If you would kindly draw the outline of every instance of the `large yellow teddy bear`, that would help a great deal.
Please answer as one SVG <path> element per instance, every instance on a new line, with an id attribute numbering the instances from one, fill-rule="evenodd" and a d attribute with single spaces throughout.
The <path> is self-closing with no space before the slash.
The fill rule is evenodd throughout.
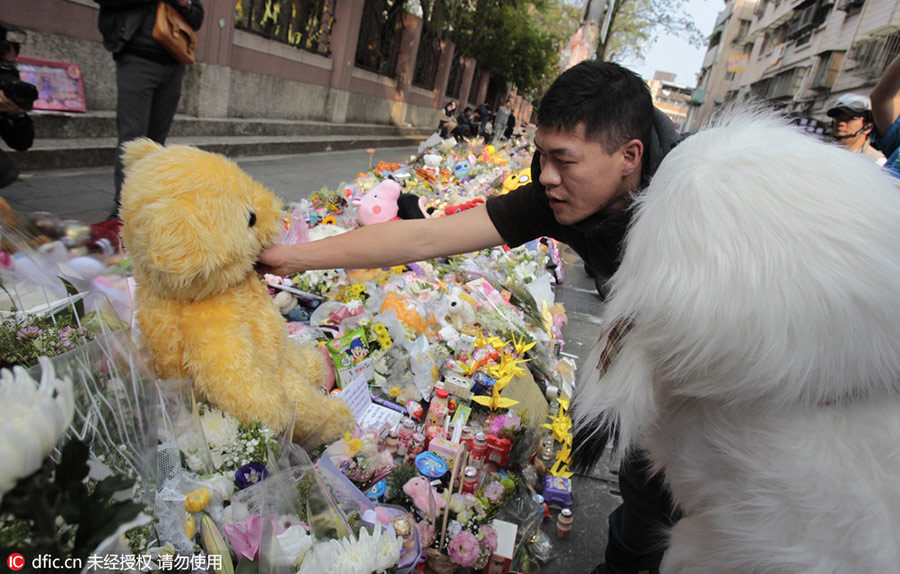
<path id="1" fill-rule="evenodd" d="M 258 419 L 279 432 L 293 425 L 293 440 L 314 446 L 338 437 L 353 426 L 350 412 L 343 401 L 328 398 L 317 390 L 326 375 L 324 359 L 314 347 L 298 345 L 288 339 L 283 319 L 253 269 L 258 252 L 276 239 L 282 228 L 280 200 L 225 157 L 186 146 L 164 147 L 146 138 L 126 144 L 123 158 L 126 176 L 122 192 L 122 234 L 135 271 L 137 318 L 157 375 L 162 378 L 190 378 L 201 396 L 246 423 Z"/>

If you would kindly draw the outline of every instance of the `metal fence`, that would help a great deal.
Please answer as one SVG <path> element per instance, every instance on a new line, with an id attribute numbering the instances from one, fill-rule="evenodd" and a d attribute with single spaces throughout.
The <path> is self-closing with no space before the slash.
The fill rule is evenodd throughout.
<path id="1" fill-rule="evenodd" d="M 330 55 L 331 32 L 334 25 L 334 8 L 335 0 L 236 0 L 235 17 L 235 28 L 247 31 L 287 44 L 297 48 L 324 55 Z"/>
<path id="2" fill-rule="evenodd" d="M 440 60 L 442 52 L 441 39 L 441 34 L 446 24 L 446 16 L 443 9 L 443 2 L 437 2 L 433 4 L 423 1 L 423 26 L 412 80 L 412 84 L 428 90 L 434 90 Z"/>
<path id="3" fill-rule="evenodd" d="M 405 0 L 365 0 L 359 38 L 355 58 L 356 66 L 385 76 L 394 77 L 396 73 L 397 60 L 399 54 L 402 29 L 402 17 Z"/>

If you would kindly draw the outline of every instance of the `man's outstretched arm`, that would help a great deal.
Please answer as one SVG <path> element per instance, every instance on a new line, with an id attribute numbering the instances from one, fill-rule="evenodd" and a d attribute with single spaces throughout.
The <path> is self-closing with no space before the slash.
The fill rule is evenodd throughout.
<path id="1" fill-rule="evenodd" d="M 282 276 L 306 270 L 345 268 L 378 268 L 469 252 L 501 245 L 504 241 L 488 215 L 484 204 L 457 214 L 436 218 L 393 221 L 367 226 L 333 237 L 301 244 L 272 246 L 262 251 L 259 258 L 263 270 Z"/>
<path id="2" fill-rule="evenodd" d="M 900 114 L 900 55 L 891 62 L 870 94 L 875 126 L 879 136 L 885 136 Z"/>

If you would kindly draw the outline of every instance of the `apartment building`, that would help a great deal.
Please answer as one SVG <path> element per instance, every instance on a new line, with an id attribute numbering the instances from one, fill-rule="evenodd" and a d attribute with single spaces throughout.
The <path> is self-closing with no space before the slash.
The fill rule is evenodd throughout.
<path id="1" fill-rule="evenodd" d="M 753 44 L 750 38 L 750 33 L 757 0 L 726 0 L 724 8 L 717 16 L 695 89 L 690 102 L 691 106 L 687 117 L 686 130 L 695 130 L 707 123 L 716 109 L 727 101 L 734 98 L 748 69 L 750 54 Z"/>
<path id="2" fill-rule="evenodd" d="M 837 95 L 849 92 L 868 94 L 889 62 L 900 52 L 900 0 L 758 0 L 752 12 L 746 38 L 743 43 L 747 59 L 746 69 L 735 74 L 722 97 L 713 101 L 712 108 L 736 99 L 763 99 L 797 117 L 805 124 L 827 126 L 826 107 Z M 711 37 L 710 50 L 707 55 L 711 75 L 722 65 L 722 50 L 714 51 Z M 727 13 L 729 4 L 739 0 L 729 0 L 723 13 Z M 700 123 L 706 118 L 698 112 Z"/>
<path id="3" fill-rule="evenodd" d="M 655 106 L 672 120 L 678 133 L 683 133 L 690 107 L 689 103 L 694 89 L 674 83 L 674 74 L 657 71 L 648 83 L 652 98 Z"/>

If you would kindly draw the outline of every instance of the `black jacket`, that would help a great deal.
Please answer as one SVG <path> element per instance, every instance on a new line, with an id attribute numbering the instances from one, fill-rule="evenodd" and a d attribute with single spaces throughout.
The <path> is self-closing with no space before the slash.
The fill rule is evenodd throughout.
<path id="1" fill-rule="evenodd" d="M 26 114 L 22 114 L 17 116 L 11 116 L 4 113 L 0 113 L 0 136 L 8 146 L 17 151 L 24 151 L 28 149 L 32 146 L 34 138 L 34 128 L 32 119 Z"/>
<path id="2" fill-rule="evenodd" d="M 162 47 L 153 40 L 152 33 L 158 2 L 157 0 L 93 0 L 101 6 L 98 18 L 98 28 L 103 37 L 104 47 L 116 57 L 123 52 L 130 52 L 151 59 L 164 61 L 168 63 L 175 62 Z M 185 20 L 195 31 L 201 27 L 204 17 L 204 10 L 200 0 L 192 0 L 190 8 L 186 10 L 179 9 Z M 172 5 L 178 7 L 174 0 L 166 0 Z"/>
<path id="3" fill-rule="evenodd" d="M 535 153 L 531 168 L 532 182 L 507 194 L 489 198 L 486 205 L 492 222 L 507 244 L 514 247 L 541 236 L 551 237 L 569 245 L 584 261 L 587 266 L 604 278 L 611 276 L 618 267 L 621 256 L 621 246 L 633 209 L 627 208 L 609 214 L 597 213 L 580 222 L 570 225 L 559 224 L 555 219 L 543 185 L 539 183 L 540 173 L 539 153 Z M 678 135 L 670 119 L 654 107 L 654 124 L 642 164 L 642 187 L 646 186 L 667 153 L 678 142 Z"/>

